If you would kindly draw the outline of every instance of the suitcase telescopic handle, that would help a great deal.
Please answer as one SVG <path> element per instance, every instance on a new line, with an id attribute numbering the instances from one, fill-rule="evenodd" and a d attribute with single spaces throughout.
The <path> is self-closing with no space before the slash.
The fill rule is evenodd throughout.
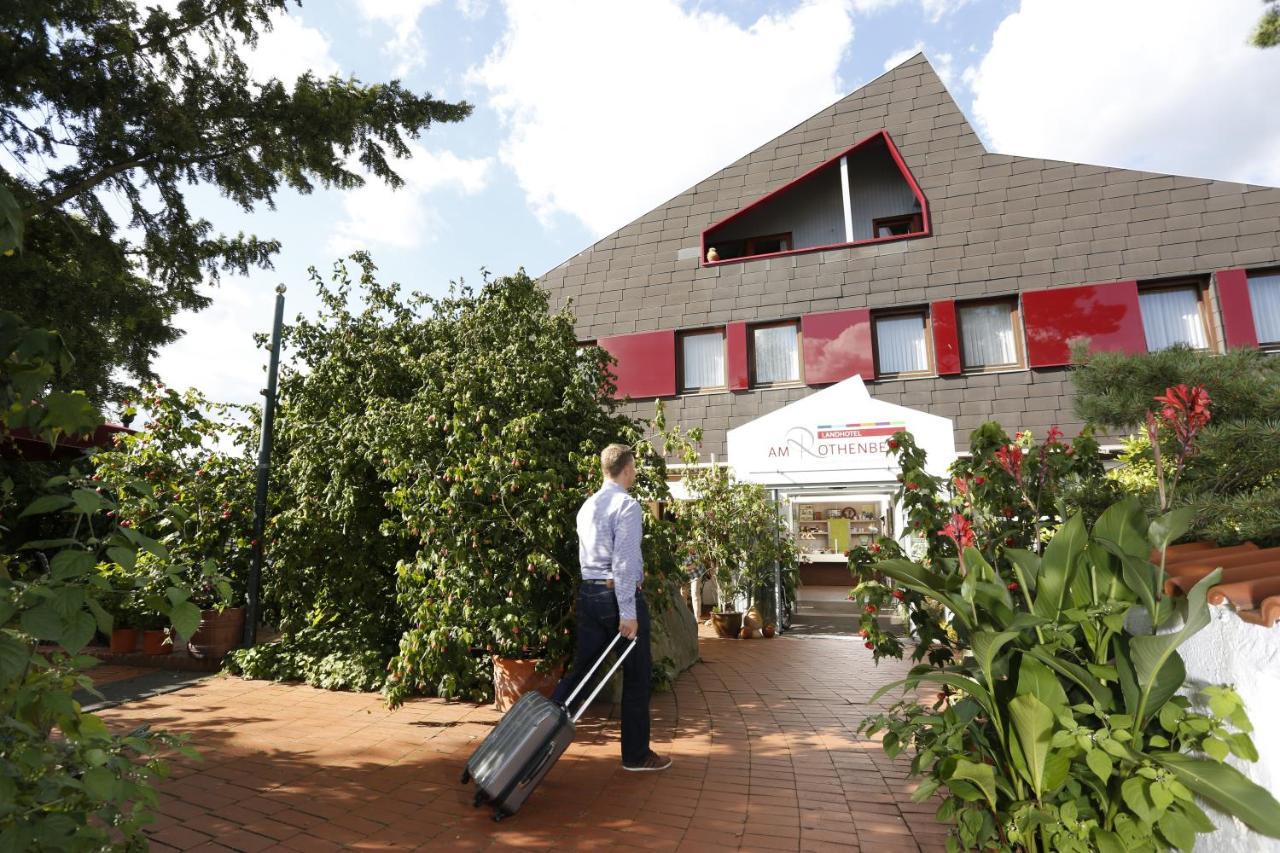
<path id="1" fill-rule="evenodd" d="M 599 682 L 591 693 L 583 702 L 576 713 L 571 716 L 572 722 L 576 723 L 588 707 L 594 700 L 622 664 L 626 657 L 634 650 L 637 639 L 633 637 L 619 656 L 611 668 Z M 592 676 L 604 661 L 608 655 L 622 638 L 622 634 L 617 634 L 609 644 L 587 673 L 582 677 L 566 701 L 564 706 L 567 711 L 572 704 L 574 699 L 586 684 L 590 681 Z"/>

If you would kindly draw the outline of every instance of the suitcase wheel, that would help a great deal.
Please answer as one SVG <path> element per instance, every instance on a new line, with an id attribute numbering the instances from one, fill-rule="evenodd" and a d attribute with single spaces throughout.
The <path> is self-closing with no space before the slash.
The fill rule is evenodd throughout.
<path id="1" fill-rule="evenodd" d="M 460 782 L 464 785 L 469 783 L 471 779 L 469 769 L 464 769 L 461 775 Z"/>
<path id="2" fill-rule="evenodd" d="M 473 807 L 476 808 L 480 807 L 480 806 L 489 799 L 483 791 L 478 791 L 473 798 Z"/>
<path id="3" fill-rule="evenodd" d="M 510 816 L 512 814 L 501 809 L 496 809 L 493 815 L 492 820 L 496 823 L 501 821 Z"/>

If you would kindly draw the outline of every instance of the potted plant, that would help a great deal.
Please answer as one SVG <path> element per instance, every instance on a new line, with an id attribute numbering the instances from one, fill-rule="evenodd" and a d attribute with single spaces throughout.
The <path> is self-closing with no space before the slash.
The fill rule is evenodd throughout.
<path id="1" fill-rule="evenodd" d="M 230 606 L 232 591 L 228 579 L 220 574 L 214 561 L 210 559 L 200 565 L 198 575 L 191 580 L 192 595 L 190 601 L 200 609 L 200 622 L 188 640 L 187 646 L 189 654 L 196 658 L 220 659 L 240 644 L 243 636 L 245 612 L 242 606 Z"/>
<path id="2" fill-rule="evenodd" d="M 504 713 L 524 694 L 535 690 L 550 698 L 564 671 L 564 662 L 544 666 L 543 652 L 519 652 L 515 656 L 492 654 L 495 709 Z"/>
<path id="3" fill-rule="evenodd" d="M 143 653 L 152 656 L 166 655 L 171 653 L 173 648 L 170 625 L 166 617 L 159 613 L 152 611 L 143 611 L 138 614 L 137 622 L 142 634 L 142 645 Z"/>

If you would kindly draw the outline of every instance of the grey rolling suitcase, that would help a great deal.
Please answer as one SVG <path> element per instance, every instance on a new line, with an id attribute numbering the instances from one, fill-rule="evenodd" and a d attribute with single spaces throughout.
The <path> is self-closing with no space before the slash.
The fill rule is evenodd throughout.
<path id="1" fill-rule="evenodd" d="M 470 757 L 461 778 L 463 785 L 474 779 L 477 788 L 473 804 L 476 808 L 488 802 L 494 809 L 493 819 L 498 822 L 517 811 L 573 740 L 576 722 L 633 649 L 636 641 L 632 638 L 609 671 L 571 717 L 568 709 L 621 637 L 619 633 L 579 682 L 563 707 L 534 691 L 524 694 L 506 714 Z"/>

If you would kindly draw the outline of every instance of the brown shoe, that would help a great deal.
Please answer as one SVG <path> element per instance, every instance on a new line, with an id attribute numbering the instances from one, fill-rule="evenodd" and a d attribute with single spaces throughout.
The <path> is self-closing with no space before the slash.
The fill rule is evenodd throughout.
<path id="1" fill-rule="evenodd" d="M 633 764 L 623 763 L 623 769 L 632 772 L 640 772 L 659 771 L 664 770 L 670 767 L 672 762 L 669 757 L 658 755 L 655 751 L 650 750 L 647 756 L 638 764 Z"/>

